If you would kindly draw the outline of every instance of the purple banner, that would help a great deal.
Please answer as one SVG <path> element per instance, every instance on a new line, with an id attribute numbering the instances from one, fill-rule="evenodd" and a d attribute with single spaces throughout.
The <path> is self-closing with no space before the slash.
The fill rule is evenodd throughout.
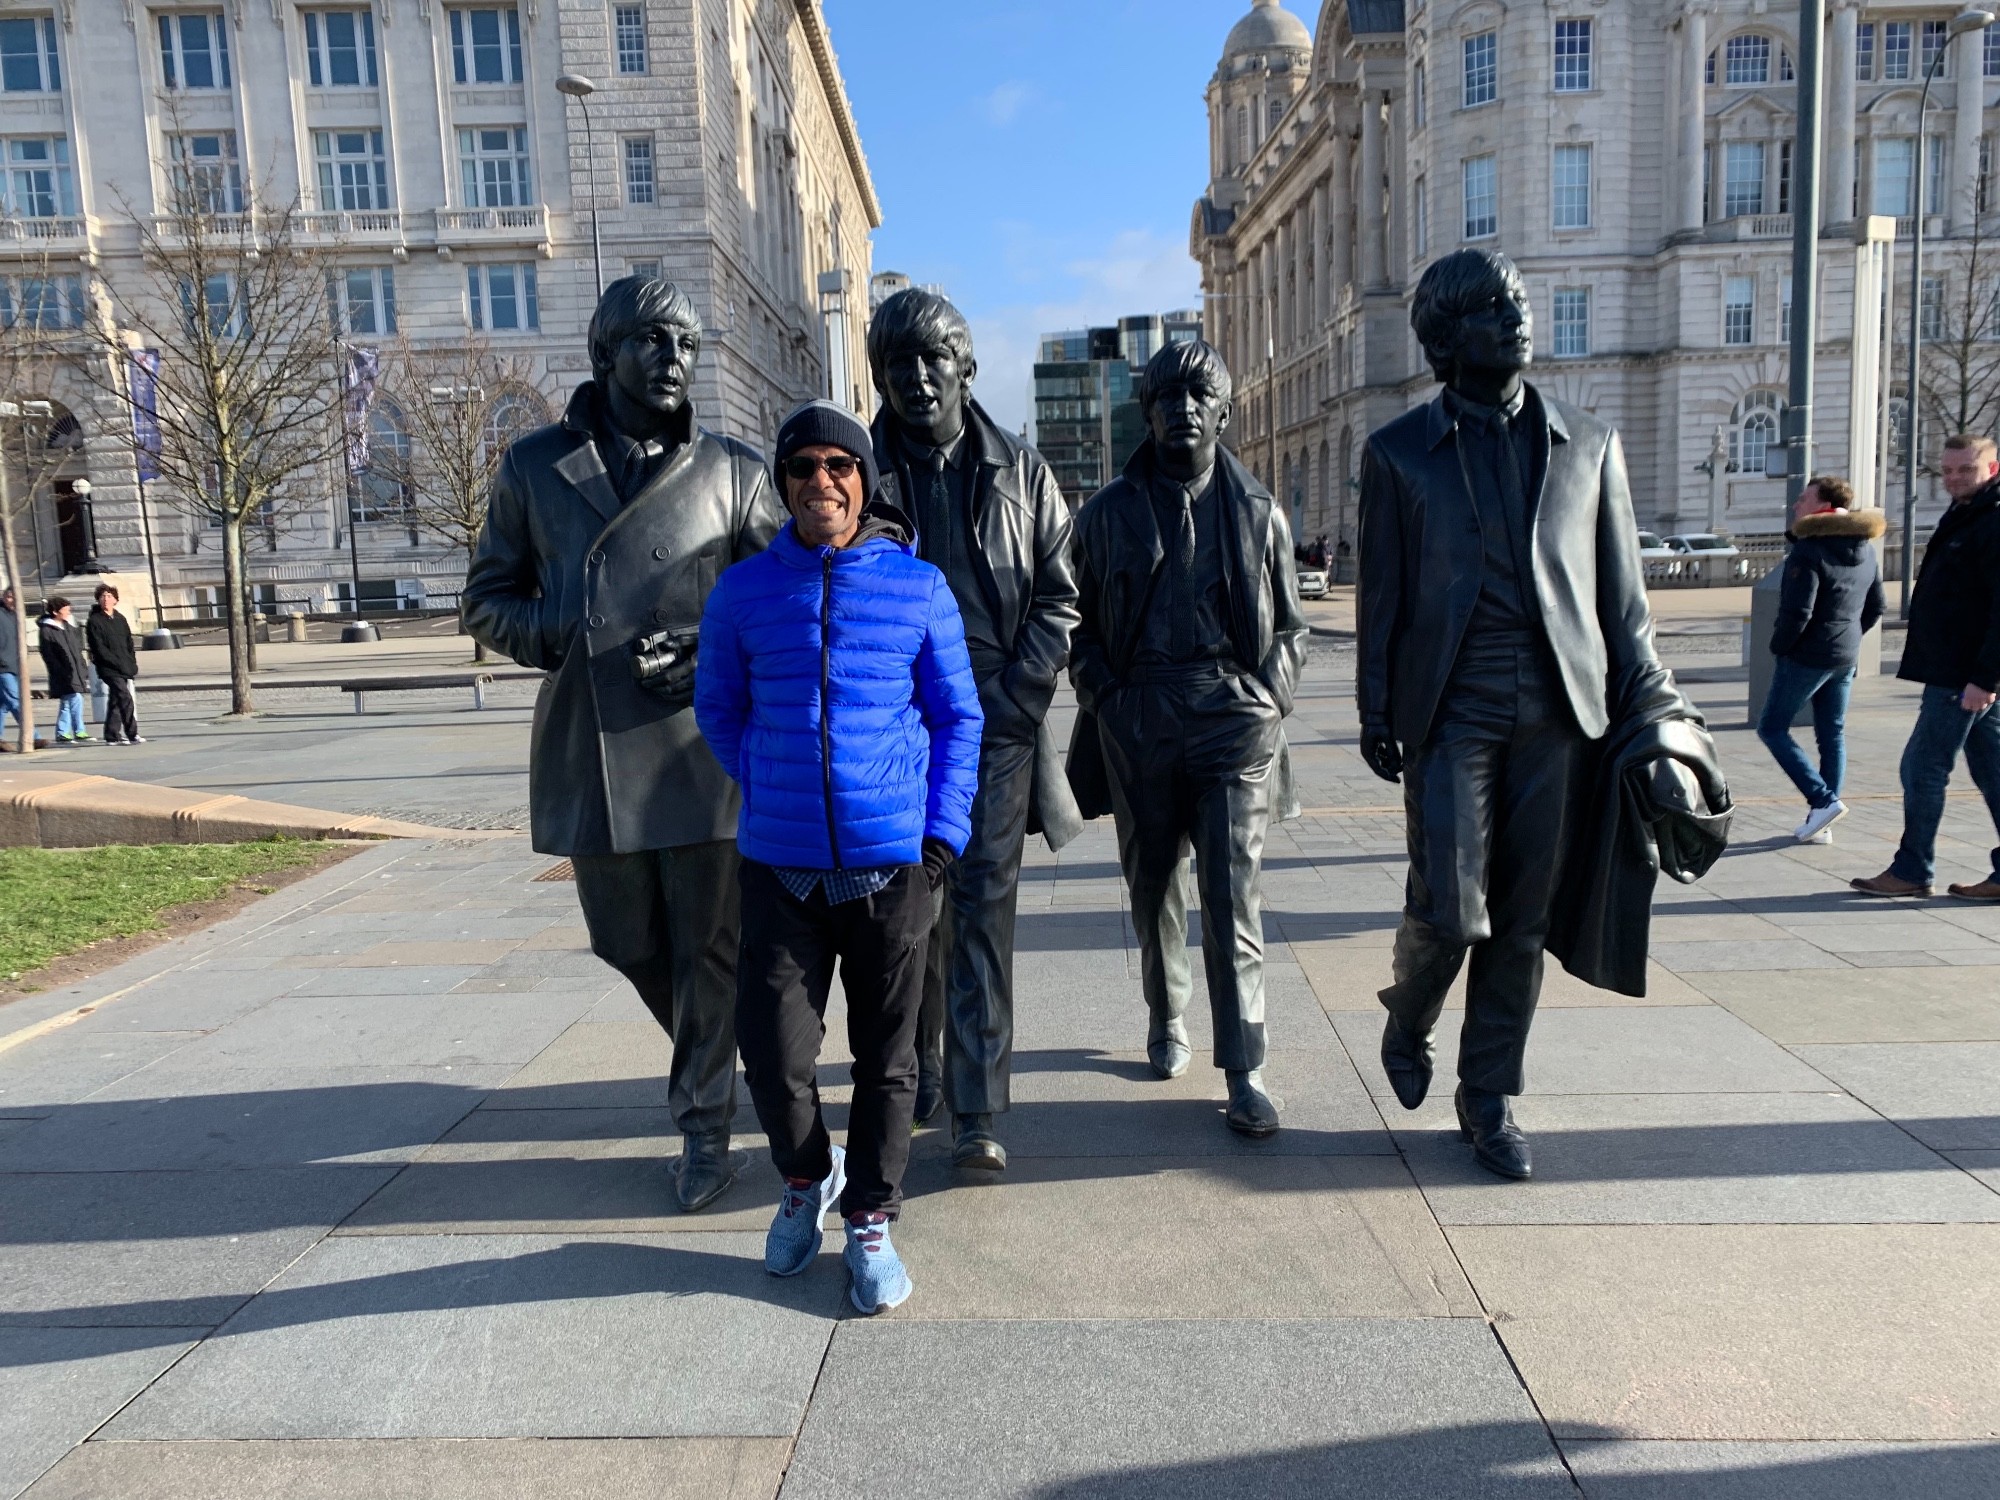
<path id="1" fill-rule="evenodd" d="M 343 373 L 345 427 L 349 473 L 360 474 L 369 468 L 369 431 L 367 415 L 376 391 L 379 374 L 379 350 L 355 347 L 349 349 Z"/>
<path id="2" fill-rule="evenodd" d="M 158 375 L 161 355 L 157 349 L 131 350 L 128 377 L 132 410 L 133 438 L 140 482 L 156 480 L 160 477 L 161 432 L 157 412 Z"/>

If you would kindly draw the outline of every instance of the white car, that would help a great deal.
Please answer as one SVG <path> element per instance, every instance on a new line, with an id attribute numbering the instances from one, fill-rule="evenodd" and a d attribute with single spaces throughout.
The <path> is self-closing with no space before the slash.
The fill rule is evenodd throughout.
<path id="1" fill-rule="evenodd" d="M 1682 534 L 1665 537 L 1665 544 L 1674 554 L 1682 556 L 1734 558 L 1740 555 L 1740 551 L 1727 537 L 1713 534 Z"/>
<path id="2" fill-rule="evenodd" d="M 1638 533 L 1641 561 L 1666 560 L 1680 555 L 1657 534 L 1642 529 Z"/>
<path id="3" fill-rule="evenodd" d="M 1320 569 L 1300 567 L 1296 574 L 1300 595 L 1305 598 L 1322 598 L 1329 592 L 1329 582 L 1327 573 Z"/>

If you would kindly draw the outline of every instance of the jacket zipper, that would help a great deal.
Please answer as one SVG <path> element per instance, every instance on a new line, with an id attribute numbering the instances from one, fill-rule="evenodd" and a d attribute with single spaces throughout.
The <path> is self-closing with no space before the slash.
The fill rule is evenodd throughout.
<path id="1" fill-rule="evenodd" d="M 822 643 L 820 671 L 821 703 L 821 722 L 820 731 L 824 797 L 830 850 L 835 870 L 843 868 L 839 849 L 835 814 L 830 741 L 831 591 L 833 560 L 830 553 L 822 557 L 822 596 L 821 611 Z"/>

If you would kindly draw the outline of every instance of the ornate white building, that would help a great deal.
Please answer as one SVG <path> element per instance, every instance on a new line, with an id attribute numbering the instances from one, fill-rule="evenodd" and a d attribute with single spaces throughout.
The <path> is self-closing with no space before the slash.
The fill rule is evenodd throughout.
<path id="1" fill-rule="evenodd" d="M 710 331 L 694 394 L 704 423 L 763 444 L 791 403 L 824 393 L 867 406 L 864 343 L 872 232 L 881 216 L 818 0 L 359 0 L 330 4 L 289 1 L 5 0 L 0 6 L 0 317 L 38 298 L 23 278 L 54 277 L 59 319 L 88 305 L 89 279 L 130 276 L 140 246 L 133 215 L 165 212 L 169 174 L 192 161 L 227 210 L 259 191 L 278 203 L 300 198 L 307 233 L 338 248 L 340 305 L 353 343 L 385 344 L 396 334 L 446 344 L 479 327 L 498 353 L 528 357 L 537 391 L 521 393 L 553 413 L 588 370 L 584 333 L 595 301 L 591 210 L 599 214 L 606 282 L 641 268 L 663 272 L 690 292 Z M 90 583 L 73 572 L 87 541 L 71 486 L 87 477 L 98 559 L 132 590 L 146 581 L 145 537 L 150 531 L 164 604 L 178 612 L 214 596 L 221 564 L 210 534 L 151 485 L 142 521 L 128 423 L 72 371 L 49 396 L 80 419 L 84 446 L 36 503 L 20 549 L 28 595 Z M 338 598 L 349 576 L 343 477 L 326 474 L 318 497 L 249 548 L 249 578 L 262 603 Z M 356 531 L 365 592 L 454 593 L 465 561 L 396 515 L 369 511 Z M 597 90 L 583 103 L 555 89 L 563 73 L 586 74 Z M 378 438 L 395 412 L 377 409 Z"/>
<path id="2" fill-rule="evenodd" d="M 1410 296 L 1425 264 L 1461 246 L 1495 246 L 1520 264 L 1537 313 L 1538 382 L 1621 427 L 1642 524 L 1754 534 L 1782 529 L 1783 481 L 1763 477 L 1763 449 L 1778 441 L 1787 383 L 1797 5 L 1770 0 L 1538 0 L 1328 0 L 1314 34 L 1271 0 L 1258 0 L 1231 32 L 1209 88 L 1212 178 L 1193 215 L 1192 251 L 1203 267 L 1209 319 L 1239 381 L 1236 447 L 1291 508 L 1298 531 L 1353 542 L 1359 446 L 1369 431 L 1436 390 L 1407 324 Z M 1964 331 L 1950 310 L 1987 302 L 2000 262 L 1977 238 L 1995 167 L 1986 111 L 2000 82 L 2000 34 L 1946 35 L 1954 7 L 1905 0 L 1831 0 L 1826 45 L 1816 469 L 1880 475 L 1879 415 L 1852 385 L 1855 286 L 1878 287 L 1890 259 L 1896 341 L 1908 334 L 1910 217 L 1919 154 L 1927 177 L 1927 339 Z M 1898 220 L 1895 255 L 1856 247 L 1871 214 Z M 1942 51 L 1921 154 L 1916 119 L 1923 70 Z M 1880 337 L 1863 322 L 1862 364 L 1879 370 Z M 1964 296 L 1969 265 L 1980 296 Z M 1901 401 L 1886 414 L 1900 433 Z"/>

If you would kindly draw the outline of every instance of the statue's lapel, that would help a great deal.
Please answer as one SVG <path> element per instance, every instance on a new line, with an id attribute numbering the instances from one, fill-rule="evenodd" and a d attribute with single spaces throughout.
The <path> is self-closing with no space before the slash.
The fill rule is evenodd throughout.
<path id="1" fill-rule="evenodd" d="M 1152 498 L 1150 481 L 1143 479 L 1130 487 L 1115 510 L 1120 523 L 1138 550 L 1136 556 L 1144 559 L 1143 573 L 1149 575 L 1158 569 L 1165 558 L 1165 552 Z"/>
<path id="2" fill-rule="evenodd" d="M 570 484 L 607 523 L 619 514 L 621 505 L 595 442 L 587 438 L 555 464 L 556 474 Z"/>

